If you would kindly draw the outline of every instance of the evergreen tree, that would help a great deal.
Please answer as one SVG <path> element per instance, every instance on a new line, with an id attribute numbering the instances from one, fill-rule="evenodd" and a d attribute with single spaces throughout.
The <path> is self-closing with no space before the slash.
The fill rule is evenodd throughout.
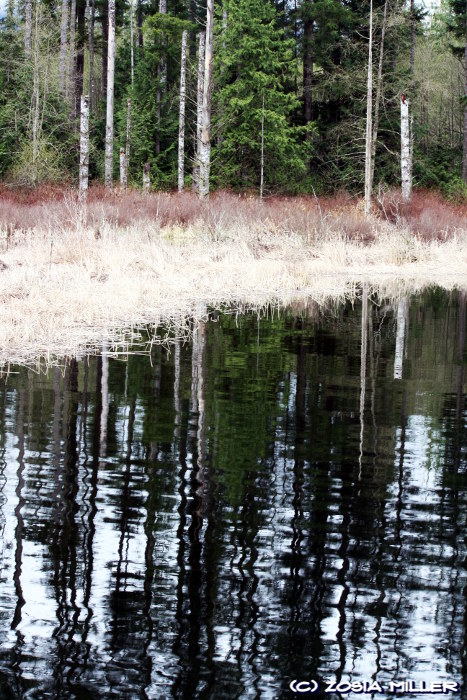
<path id="1" fill-rule="evenodd" d="M 305 171 L 305 148 L 299 141 L 301 129 L 291 124 L 291 116 L 299 105 L 290 80 L 294 72 L 294 58 L 293 43 L 285 39 L 283 30 L 277 28 L 275 7 L 267 0 L 239 0 L 229 3 L 227 25 L 218 38 L 215 54 L 216 68 L 214 95 L 214 121 L 213 136 L 217 141 L 213 158 L 213 173 L 219 185 L 247 188 L 259 186 L 260 178 L 261 138 L 264 96 L 264 179 L 266 188 L 294 189 Z"/>

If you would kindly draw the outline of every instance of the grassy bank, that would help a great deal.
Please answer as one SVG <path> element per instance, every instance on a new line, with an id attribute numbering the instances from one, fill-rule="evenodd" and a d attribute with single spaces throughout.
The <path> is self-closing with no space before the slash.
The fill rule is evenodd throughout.
<path id="1" fill-rule="evenodd" d="M 79 207 L 74 194 L 56 190 L 28 193 L 0 192 L 1 209 L 0 218 L 0 363 L 30 361 L 36 357 L 72 354 L 115 340 L 124 343 L 134 338 L 134 331 L 118 331 L 167 320 L 175 324 L 185 318 L 204 314 L 206 305 L 219 306 L 232 303 L 249 306 L 290 303 L 300 298 L 320 303 L 357 294 L 364 281 L 383 297 L 396 297 L 435 283 L 448 289 L 467 285 L 467 213 L 425 193 L 416 195 L 410 208 L 404 210 L 394 193 L 381 198 L 371 219 L 364 216 L 361 204 L 344 195 L 333 199 L 298 198 L 294 199 L 277 198 L 261 203 L 254 199 L 221 192 L 202 204 L 190 192 L 182 195 L 159 193 L 144 198 L 138 193 L 92 189 L 86 207 Z"/>

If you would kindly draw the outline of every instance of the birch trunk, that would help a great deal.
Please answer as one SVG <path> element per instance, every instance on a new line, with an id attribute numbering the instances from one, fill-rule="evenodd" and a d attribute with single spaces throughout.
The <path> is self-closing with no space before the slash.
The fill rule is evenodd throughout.
<path id="1" fill-rule="evenodd" d="M 95 12 L 95 0 L 92 0 L 91 5 L 90 14 L 88 22 L 89 53 L 89 103 L 91 112 L 94 108 L 95 94 L 94 65 L 94 34 Z"/>
<path id="2" fill-rule="evenodd" d="M 203 96 L 204 86 L 204 72 L 205 50 L 205 41 L 206 37 L 205 32 L 199 32 L 199 39 L 198 62 L 197 93 L 197 113 L 196 136 L 195 159 L 193 169 L 193 188 L 195 191 L 199 191 L 199 159 L 201 139 L 202 121 Z"/>
<path id="3" fill-rule="evenodd" d="M 166 89 L 167 71 L 167 65 L 164 57 L 162 57 L 157 68 L 157 75 L 159 84 L 156 94 L 157 133 L 156 134 L 156 154 L 160 153 L 160 135 L 161 114 L 162 104 Z M 166 0 L 159 0 L 159 14 L 166 14 L 167 12 Z M 165 43 L 163 39 L 160 44 L 163 52 Z"/>
<path id="4" fill-rule="evenodd" d="M 303 88 L 305 125 L 308 125 L 312 120 L 312 93 L 313 71 L 313 36 L 314 22 L 310 17 L 306 17 L 304 21 L 303 35 L 304 47 L 303 72 Z M 308 140 L 311 136 L 311 132 L 307 130 L 306 139 Z M 305 9 L 311 6 L 311 2 L 307 2 L 304 6 Z"/>
<path id="5" fill-rule="evenodd" d="M 125 161 L 125 150 L 122 148 L 120 148 L 119 153 L 119 157 L 120 179 L 120 184 L 122 188 L 126 187 Z"/>
<path id="6" fill-rule="evenodd" d="M 263 195 L 264 173 L 264 93 L 263 91 L 262 104 L 262 111 L 261 134 L 261 150 L 260 171 L 260 201 L 264 200 L 263 199 Z"/>
<path id="7" fill-rule="evenodd" d="M 75 81 L 75 45 L 76 23 L 76 0 L 71 0 L 70 21 L 69 46 L 68 59 L 68 74 L 67 97 L 71 107 L 71 117 L 75 116 L 74 101 L 76 88 Z"/>
<path id="8" fill-rule="evenodd" d="M 124 186 L 127 187 L 128 183 L 128 175 L 130 159 L 130 151 L 131 129 L 131 100 L 132 99 L 128 98 L 127 105 L 127 112 L 126 135 L 125 160 L 125 173 Z"/>
<path id="9" fill-rule="evenodd" d="M 62 0 L 61 17 L 61 26 L 60 49 L 60 65 L 59 63 L 60 88 L 63 95 L 66 95 L 66 76 L 67 54 L 67 39 L 68 17 L 68 0 Z"/>
<path id="10" fill-rule="evenodd" d="M 88 187 L 89 161 L 89 97 L 84 95 L 81 98 L 80 121 L 80 157 L 79 180 L 79 198 L 83 200 L 86 198 Z"/>
<path id="11" fill-rule="evenodd" d="M 365 178 L 364 201 L 364 206 L 365 214 L 369 215 L 371 207 L 371 172 L 372 150 L 372 139 L 373 131 L 372 124 L 373 102 L 373 69 L 372 65 L 373 59 L 373 2 L 370 0 L 370 14 L 369 37 L 368 64 L 367 89 L 367 103 L 366 126 L 365 153 Z"/>
<path id="12" fill-rule="evenodd" d="M 130 64 L 131 82 L 132 87 L 134 83 L 134 15 L 133 0 L 130 0 Z"/>
<path id="13" fill-rule="evenodd" d="M 115 0 L 108 0 L 108 43 L 107 66 L 107 93 L 106 116 L 105 164 L 105 183 L 106 187 L 112 187 L 113 165 L 113 149 L 114 129 L 113 125 L 114 109 L 114 76 L 115 54 Z"/>
<path id="14" fill-rule="evenodd" d="M 149 193 L 150 185 L 150 165 L 149 163 L 145 163 L 143 167 L 143 194 L 146 195 Z"/>
<path id="15" fill-rule="evenodd" d="M 384 43 L 387 24 L 387 18 L 388 0 L 386 0 L 384 7 L 379 58 L 377 82 L 374 113 L 372 138 L 371 149 L 371 160 L 370 183 L 370 193 L 373 188 L 376 150 L 379 124 L 379 113 L 381 100 L 383 77 Z"/>
<path id="16" fill-rule="evenodd" d="M 31 54 L 32 48 L 32 0 L 27 0 L 25 7 L 25 53 L 27 58 L 29 58 Z"/>
<path id="17" fill-rule="evenodd" d="M 180 90 L 179 123 L 178 154 L 178 190 L 179 192 L 183 191 L 184 185 L 184 151 L 185 129 L 185 115 L 186 93 L 186 69 L 187 49 L 188 31 L 184 29 L 182 36 L 181 59 Z"/>
<path id="18" fill-rule="evenodd" d="M 199 152 L 200 173 L 199 182 L 199 194 L 200 198 L 204 198 L 209 195 L 210 157 L 211 144 L 210 139 L 211 117 L 212 75 L 213 41 L 213 26 L 214 0 L 207 0 L 206 30 L 205 60 L 203 94 L 200 147 Z"/>
<path id="19" fill-rule="evenodd" d="M 410 138 L 409 115 L 409 103 L 403 94 L 401 97 L 401 169 L 402 191 L 402 201 L 407 204 L 411 198 L 412 185 L 410 171 Z"/>
<path id="20" fill-rule="evenodd" d="M 464 95 L 465 100 L 464 113 L 464 120 L 463 143 L 463 155 L 462 178 L 464 183 L 467 184 L 467 6 L 466 8 L 466 34 L 465 38 L 466 42 L 464 58 L 465 72 Z"/>

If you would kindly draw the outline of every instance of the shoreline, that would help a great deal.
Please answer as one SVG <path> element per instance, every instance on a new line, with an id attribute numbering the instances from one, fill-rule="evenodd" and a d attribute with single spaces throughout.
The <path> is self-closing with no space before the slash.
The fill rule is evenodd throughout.
<path id="1" fill-rule="evenodd" d="M 77 207 L 71 224 L 52 222 L 48 228 L 40 226 L 5 237 L 8 230 L 3 228 L 3 244 L 0 253 L 0 367 L 16 364 L 54 364 L 62 358 L 98 351 L 106 343 L 109 351 L 128 352 L 130 342 L 140 338 L 139 329 L 145 326 L 157 327 L 165 323 L 168 333 L 188 337 L 192 321 L 205 316 L 207 308 L 238 307 L 258 310 L 303 303 L 320 307 L 347 299 L 357 299 L 363 282 L 378 299 L 393 300 L 435 285 L 449 290 L 467 287 L 467 225 L 425 242 L 406 227 L 373 217 L 368 221 L 354 204 L 323 214 L 311 200 L 309 210 L 300 212 L 299 223 L 306 219 L 307 228 L 290 225 L 290 215 L 297 210 L 296 202 L 281 225 L 277 212 L 286 212 L 286 207 L 271 211 L 255 203 L 232 210 L 233 201 L 222 201 L 219 211 L 210 203 L 193 221 L 163 224 L 156 217 L 122 226 L 103 213 L 101 220 L 91 226 L 85 219 L 86 211 Z M 356 235 L 355 228 L 359 220 L 365 235 Z M 345 231 L 347 221 L 354 232 Z M 373 234 L 368 243 L 368 226 Z"/>

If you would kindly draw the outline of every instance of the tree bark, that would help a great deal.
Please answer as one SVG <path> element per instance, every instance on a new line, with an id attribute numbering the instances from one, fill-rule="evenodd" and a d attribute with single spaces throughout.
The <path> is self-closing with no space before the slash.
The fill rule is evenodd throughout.
<path id="1" fill-rule="evenodd" d="M 79 180 L 79 198 L 83 200 L 86 198 L 88 187 L 89 161 L 89 97 L 85 95 L 81 96 L 80 121 L 80 157 Z"/>
<path id="2" fill-rule="evenodd" d="M 73 97 L 75 101 L 75 114 L 77 114 L 80 108 L 81 97 L 83 93 L 84 73 L 84 58 L 85 36 L 85 22 L 86 18 L 85 13 L 86 7 L 85 0 L 78 0 L 77 5 L 77 31 L 76 54 L 76 68 L 75 89 L 75 93 Z"/>
<path id="3" fill-rule="evenodd" d="M 149 163 L 145 163 L 143 167 L 143 194 L 146 195 L 149 193 L 150 185 L 150 165 Z"/>
<path id="4" fill-rule="evenodd" d="M 263 199 L 263 195 L 264 173 L 264 92 L 263 90 L 262 103 L 262 110 L 261 133 L 261 145 L 260 166 L 260 201 L 264 200 Z"/>
<path id="5" fill-rule="evenodd" d="M 76 59 L 75 48 L 76 22 L 76 0 L 71 0 L 70 21 L 69 43 L 68 62 L 68 75 L 67 96 L 71 109 L 71 114 L 72 118 L 76 116 L 76 111 L 74 102 L 76 91 L 76 68 L 75 63 Z"/>
<path id="6" fill-rule="evenodd" d="M 161 116 L 162 104 L 166 91 L 167 69 L 166 61 L 164 56 L 162 56 L 157 68 L 158 86 L 156 94 L 156 104 L 157 124 L 156 141 L 155 145 L 156 149 L 156 154 L 160 154 L 160 134 Z M 159 14 L 167 14 L 166 0 L 159 0 Z M 161 52 L 165 51 L 165 41 L 161 39 Z"/>
<path id="7" fill-rule="evenodd" d="M 127 103 L 127 113 L 126 136 L 125 159 L 125 179 L 124 186 L 127 187 L 128 183 L 128 177 L 130 158 L 131 127 L 131 100 L 132 99 L 128 98 Z"/>
<path id="8" fill-rule="evenodd" d="M 130 0 L 130 66 L 131 82 L 132 88 L 134 83 L 134 13 L 133 0 Z"/>
<path id="9" fill-rule="evenodd" d="M 27 0 L 25 6 L 25 53 L 27 58 L 29 58 L 31 54 L 32 48 L 32 0 Z"/>
<path id="10" fill-rule="evenodd" d="M 122 188 L 126 188 L 126 180 L 125 155 L 125 151 L 126 150 L 121 147 L 119 151 L 119 157 L 120 179 L 120 184 Z"/>
<path id="11" fill-rule="evenodd" d="M 371 180 L 372 140 L 373 130 L 372 125 L 373 103 L 373 9 L 373 2 L 370 0 L 370 13 L 369 36 L 368 63 L 367 86 L 367 103 L 366 126 L 365 153 L 365 181 L 364 198 L 365 214 L 369 215 L 371 207 Z"/>
<path id="12" fill-rule="evenodd" d="M 313 41 L 314 21 L 309 15 L 313 3 L 309 1 L 303 4 L 306 13 L 304 21 L 303 36 L 303 84 L 304 106 L 304 112 L 305 124 L 308 125 L 312 120 L 312 93 L 313 71 Z M 311 134 L 308 130 L 306 138 L 309 139 Z"/>
<path id="13" fill-rule="evenodd" d="M 375 163 L 376 148 L 379 124 L 379 113 L 381 100 L 383 77 L 384 43 L 387 24 L 387 20 L 388 0 L 386 0 L 384 8 L 379 58 L 377 82 L 375 101 L 373 125 L 371 149 L 370 191 L 371 192 L 373 188 Z"/>
<path id="14" fill-rule="evenodd" d="M 108 46 L 107 69 L 107 93 L 106 116 L 105 164 L 105 184 L 108 188 L 112 186 L 113 167 L 113 146 L 114 130 L 113 126 L 114 108 L 114 76 L 115 54 L 115 0 L 108 0 Z"/>
<path id="15" fill-rule="evenodd" d="M 210 158 L 211 143 L 210 139 L 211 117 L 212 77 L 213 41 L 213 28 L 214 0 L 207 0 L 206 27 L 205 61 L 202 112 L 202 122 L 199 158 L 200 166 L 199 193 L 200 199 L 209 196 Z"/>
<path id="16" fill-rule="evenodd" d="M 95 12 L 95 0 L 91 0 L 91 5 L 88 26 L 89 52 L 89 101 L 90 109 L 92 112 L 94 108 L 95 96 L 94 62 L 94 56 L 95 52 L 94 43 L 94 34 Z"/>
<path id="17" fill-rule="evenodd" d="M 182 35 L 181 60 L 180 89 L 179 123 L 178 156 L 178 191 L 181 192 L 184 187 L 184 151 L 185 129 L 185 114 L 186 92 L 186 70 L 187 48 L 188 33 L 186 29 Z"/>
<path id="18" fill-rule="evenodd" d="M 66 95 L 66 76 L 67 54 L 67 40 L 68 18 L 68 0 L 62 0 L 61 19 L 60 57 L 59 71 L 60 81 L 60 88 L 63 95 Z"/>
<path id="19" fill-rule="evenodd" d="M 204 82 L 205 41 L 206 37 L 205 32 L 199 32 L 199 39 L 198 64 L 197 91 L 197 113 L 196 136 L 196 141 L 195 156 L 193 168 L 193 188 L 195 191 L 199 191 L 199 158 L 201 143 L 202 117 Z"/>
<path id="20" fill-rule="evenodd" d="M 409 114 L 409 104 L 404 94 L 401 97 L 401 169 L 402 191 L 402 201 L 407 204 L 411 198 L 412 184 L 410 170 L 410 137 Z"/>
<path id="21" fill-rule="evenodd" d="M 465 67 L 465 72 L 464 95 L 465 100 L 464 113 L 464 122 L 463 145 L 463 156 L 462 177 L 463 181 L 467 186 L 467 1 L 466 4 L 466 34 L 465 38 L 466 42 L 464 57 Z"/>

